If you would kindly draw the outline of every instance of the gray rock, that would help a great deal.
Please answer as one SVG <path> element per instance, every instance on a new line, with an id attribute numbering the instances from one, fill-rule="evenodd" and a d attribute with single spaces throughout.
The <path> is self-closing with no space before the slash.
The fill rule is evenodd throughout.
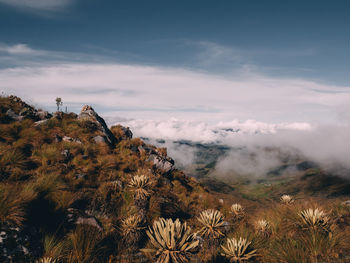
<path id="1" fill-rule="evenodd" d="M 116 139 L 113 134 L 109 129 L 106 124 L 103 118 L 100 117 L 94 110 L 91 106 L 87 105 L 85 105 L 78 116 L 78 119 L 84 121 L 90 121 L 96 124 L 98 128 L 102 134 L 106 138 L 106 142 L 112 146 L 114 146 L 115 145 L 117 140 Z"/>
<path id="2" fill-rule="evenodd" d="M 10 110 L 7 110 L 6 115 L 12 119 L 18 121 L 19 121 L 23 120 L 23 116 L 20 116 L 15 113 L 12 109 L 8 109 Z"/>
<path id="3" fill-rule="evenodd" d="M 81 144 L 82 143 L 80 139 L 76 138 L 73 138 L 68 136 L 64 136 L 62 139 L 62 141 L 69 142 L 73 142 Z"/>
<path id="4" fill-rule="evenodd" d="M 54 118 L 59 120 L 63 118 L 64 113 L 59 111 L 55 112 L 54 111 L 52 118 Z"/>
<path id="5" fill-rule="evenodd" d="M 127 138 L 131 139 L 133 136 L 133 134 L 129 128 L 130 127 L 125 127 L 121 126 L 122 131 L 124 132 L 124 136 Z"/>
<path id="6" fill-rule="evenodd" d="M 39 110 L 36 114 L 39 119 L 42 120 L 48 119 L 52 117 L 52 115 L 47 111 Z"/>
<path id="7" fill-rule="evenodd" d="M 155 154 L 151 154 L 148 160 L 153 162 L 154 166 L 158 169 L 159 169 L 165 173 L 169 173 L 174 167 L 174 160 L 169 157 L 163 157 Z"/>
<path id="8" fill-rule="evenodd" d="M 35 126 L 40 126 L 44 124 L 49 120 L 47 119 L 43 119 L 45 120 L 41 120 L 34 123 Z"/>
<path id="9" fill-rule="evenodd" d="M 100 225 L 97 221 L 95 217 L 89 216 L 91 217 L 78 217 L 75 223 L 76 224 L 84 224 L 96 227 L 98 229 L 101 231 L 102 231 L 102 227 Z"/>
<path id="10" fill-rule="evenodd" d="M 94 216 L 90 215 L 89 215 L 83 211 L 76 209 L 72 208 L 68 208 L 67 210 L 68 212 L 67 216 L 67 220 L 69 223 L 80 224 L 84 224 L 88 225 L 93 226 L 102 231 L 102 227 L 101 225 Z"/>
<path id="11" fill-rule="evenodd" d="M 105 137 L 104 137 L 100 135 L 93 137 L 93 139 L 95 142 L 96 143 L 106 143 L 106 141 Z"/>

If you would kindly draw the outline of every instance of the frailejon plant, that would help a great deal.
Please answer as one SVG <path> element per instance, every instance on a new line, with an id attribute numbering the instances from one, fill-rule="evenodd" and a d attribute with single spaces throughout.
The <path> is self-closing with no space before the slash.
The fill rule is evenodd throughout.
<path id="1" fill-rule="evenodd" d="M 142 222 L 141 218 L 137 215 L 132 215 L 123 220 L 122 219 L 121 228 L 121 233 L 125 242 L 129 245 L 133 245 L 137 243 L 139 240 L 141 236 L 141 232 L 144 227 L 142 226 Z"/>
<path id="2" fill-rule="evenodd" d="M 135 175 L 130 181 L 128 185 L 134 193 L 134 195 L 135 199 L 139 200 L 143 200 L 148 198 L 149 197 L 151 193 L 151 189 L 152 183 L 149 177 L 145 175 Z"/>
<path id="3" fill-rule="evenodd" d="M 200 213 L 199 217 L 197 217 L 198 221 L 204 226 L 200 229 L 199 233 L 205 237 L 211 239 L 216 239 L 223 236 L 222 229 L 224 225 L 224 217 L 220 211 L 211 209 L 209 209 Z"/>
<path id="4" fill-rule="evenodd" d="M 223 251 L 221 254 L 229 259 L 231 263 L 236 262 L 244 262 L 249 260 L 256 256 L 256 250 L 252 250 L 250 247 L 251 242 L 244 238 L 240 237 L 239 239 L 234 238 L 228 239 L 227 240 L 226 244 L 221 246 Z"/>
<path id="5" fill-rule="evenodd" d="M 286 195 L 282 195 L 280 198 L 281 203 L 284 204 L 290 204 L 294 202 L 294 200 L 292 196 L 288 195 L 284 194 Z"/>
<path id="6" fill-rule="evenodd" d="M 234 218 L 235 219 L 241 219 L 244 215 L 244 209 L 240 204 L 236 203 L 234 204 L 232 204 L 230 208 L 230 211 Z"/>
<path id="7" fill-rule="evenodd" d="M 193 250 L 198 247 L 199 241 L 197 240 L 195 241 L 190 227 L 188 227 L 186 223 L 181 223 L 179 219 L 174 220 L 170 219 L 159 218 L 159 220 L 154 222 L 152 227 L 149 227 L 146 233 L 150 239 L 151 243 L 154 247 L 150 249 L 142 249 L 142 251 L 148 253 L 148 252 L 155 253 L 156 261 L 158 263 L 167 263 L 171 262 L 176 263 L 183 263 L 190 262 L 190 257 L 194 252 Z"/>
<path id="8" fill-rule="evenodd" d="M 36 263 L 57 263 L 57 260 L 55 259 L 53 259 L 49 257 L 45 257 L 40 259 L 36 261 L 34 262 Z"/>
<path id="9" fill-rule="evenodd" d="M 271 233 L 271 228 L 270 224 L 267 220 L 263 219 L 262 219 L 255 221 L 255 227 L 258 233 L 262 234 L 266 236 L 270 235 Z"/>
<path id="10" fill-rule="evenodd" d="M 318 228 L 327 229 L 329 225 L 329 218 L 324 211 L 323 211 L 319 209 L 318 208 L 314 209 L 309 208 L 309 209 L 304 210 L 299 213 L 299 216 L 301 219 L 302 226 L 306 228 Z"/>

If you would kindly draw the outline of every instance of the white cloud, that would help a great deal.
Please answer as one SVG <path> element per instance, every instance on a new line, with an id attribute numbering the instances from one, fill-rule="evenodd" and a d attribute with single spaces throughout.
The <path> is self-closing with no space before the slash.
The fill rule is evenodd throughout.
<path id="1" fill-rule="evenodd" d="M 315 162 L 325 169 L 334 172 L 338 172 L 345 168 L 350 172 L 350 164 L 349 160 L 350 152 L 350 125 L 346 123 L 329 125 L 311 125 L 307 123 L 266 123 L 250 120 L 241 122 L 237 120 L 215 124 L 174 119 L 160 121 L 150 120 L 119 120 L 115 123 L 111 117 L 108 123 L 113 124 L 118 123 L 130 127 L 136 137 L 145 137 L 151 139 L 151 143 L 156 143 L 157 138 L 167 140 L 161 147 L 168 147 L 169 154 L 181 165 L 191 165 L 195 155 L 195 149 L 184 145 L 175 144 L 172 142 L 183 140 L 202 143 L 224 145 L 233 149 L 218 160 L 216 167 L 216 176 L 226 176 L 235 174 L 255 176 L 261 176 L 283 164 L 287 155 L 298 160 L 305 160 Z M 348 171 L 346 176 L 350 175 Z"/>
<path id="2" fill-rule="evenodd" d="M 53 10 L 61 8 L 69 4 L 73 0 L 0 0 L 0 3 L 2 3 L 16 7 L 21 8 L 27 9 L 27 8 L 31 9 L 46 10 Z"/>
<path id="3" fill-rule="evenodd" d="M 10 55 L 42 55 L 46 53 L 45 51 L 37 50 L 35 50 L 29 47 L 28 45 L 24 44 L 7 45 L 2 43 L 0 43 L 0 53 L 6 53 Z"/>
<path id="4" fill-rule="evenodd" d="M 241 78 L 237 77 L 227 78 L 180 69 L 133 65 L 90 63 L 65 63 L 45 64 L 39 66 L 35 65 L 24 67 L 0 69 L 0 89 L 9 94 L 13 93 L 26 98 L 30 98 L 44 106 L 49 106 L 56 96 L 61 96 L 71 109 L 78 104 L 90 103 L 105 111 L 109 109 L 110 114 L 142 119 L 168 119 L 172 117 L 181 119 L 211 122 L 254 119 L 266 122 L 335 122 L 336 109 L 340 105 L 346 105 L 350 99 L 350 88 L 322 84 L 304 80 L 271 78 L 257 75 Z M 340 90 L 344 93 L 325 93 L 318 90 Z"/>
<path id="5" fill-rule="evenodd" d="M 239 120 L 235 120 L 228 122 L 220 122 L 217 124 L 209 124 L 205 122 L 182 120 L 172 118 L 160 121 L 139 119 L 140 120 L 119 120 L 113 121 L 113 116 L 107 119 L 111 125 L 119 123 L 130 128 L 135 131 L 135 135 L 141 137 L 145 137 L 153 139 L 164 139 L 173 141 L 184 140 L 195 141 L 205 143 L 219 143 L 228 144 L 239 135 L 274 134 L 281 131 L 312 131 L 312 126 L 308 123 L 300 123 L 296 122 L 292 123 L 279 123 L 275 124 L 259 122 L 254 120 L 249 120 L 241 122 Z"/>

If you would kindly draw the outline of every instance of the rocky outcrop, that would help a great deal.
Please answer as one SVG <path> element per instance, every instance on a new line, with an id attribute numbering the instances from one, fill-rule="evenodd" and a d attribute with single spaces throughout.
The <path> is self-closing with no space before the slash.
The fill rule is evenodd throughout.
<path id="1" fill-rule="evenodd" d="M 153 162 L 154 167 L 160 170 L 164 173 L 169 173 L 174 169 L 174 165 L 175 163 L 173 159 L 167 156 L 163 156 L 155 154 L 151 154 L 148 159 L 149 161 Z"/>
<path id="2" fill-rule="evenodd" d="M 142 145 L 137 148 L 137 150 L 141 153 L 145 154 L 144 153 L 148 155 L 148 161 L 152 161 L 154 168 L 155 168 L 159 170 L 163 173 L 165 174 L 169 173 L 174 169 L 175 161 L 167 155 L 160 153 L 158 149 L 154 146 L 150 145 Z"/>
<path id="3" fill-rule="evenodd" d="M 7 109 L 6 115 L 13 120 L 18 121 L 20 121 L 24 118 L 22 117 L 17 114 L 11 109 L 9 109 L 8 111 Z"/>
<path id="4" fill-rule="evenodd" d="M 85 105 L 78 116 L 78 120 L 85 121 L 89 121 L 97 125 L 97 127 L 105 138 L 106 142 L 107 143 L 112 146 L 114 146 L 115 145 L 117 141 L 115 137 L 111 131 L 110 131 L 105 122 L 104 119 L 99 116 L 90 105 Z"/>
<path id="5" fill-rule="evenodd" d="M 9 109 L 6 113 L 7 116 L 16 121 L 21 121 L 24 119 L 30 119 L 34 121 L 38 121 L 48 119 L 52 117 L 52 115 L 46 111 L 40 110 L 41 109 L 38 110 L 24 102 L 19 98 L 15 96 L 9 96 L 10 101 L 15 105 L 13 109 Z"/>

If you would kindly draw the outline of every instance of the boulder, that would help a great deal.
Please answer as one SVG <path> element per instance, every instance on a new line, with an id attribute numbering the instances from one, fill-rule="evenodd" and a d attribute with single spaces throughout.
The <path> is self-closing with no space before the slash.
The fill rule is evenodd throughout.
<path id="1" fill-rule="evenodd" d="M 173 159 L 169 157 L 165 157 L 155 154 L 151 154 L 148 159 L 149 161 L 153 162 L 154 167 L 160 170 L 164 173 L 168 173 L 172 171 L 175 163 Z"/>
<path id="2" fill-rule="evenodd" d="M 40 120 L 43 120 L 50 119 L 52 116 L 48 111 L 38 110 L 36 114 Z"/>
<path id="3" fill-rule="evenodd" d="M 124 136 L 127 138 L 131 139 L 133 137 L 133 133 L 132 132 L 129 128 L 130 127 L 127 127 L 121 126 L 122 131 L 124 132 Z"/>
<path id="4" fill-rule="evenodd" d="M 44 124 L 48 121 L 48 119 L 45 119 L 38 121 L 33 124 L 36 126 L 40 126 Z"/>
<path id="5" fill-rule="evenodd" d="M 20 121 L 23 120 L 23 116 L 20 116 L 15 113 L 12 109 L 8 109 L 6 113 L 7 116 L 16 121 Z"/>
<path id="6" fill-rule="evenodd" d="M 107 143 L 112 146 L 115 146 L 116 142 L 116 138 L 107 126 L 103 118 L 100 117 L 94 110 L 91 106 L 87 105 L 85 105 L 78 116 L 78 120 L 85 121 L 89 121 L 95 123 L 102 134 L 102 136 L 105 136 L 106 142 Z"/>
<path id="7" fill-rule="evenodd" d="M 73 223 L 77 225 L 80 224 L 84 224 L 89 225 L 95 227 L 101 231 L 102 231 L 102 229 L 101 225 L 94 216 L 88 214 L 80 210 L 72 208 L 68 208 L 67 211 L 68 212 L 67 216 L 67 220 L 69 223 Z"/>
<path id="8" fill-rule="evenodd" d="M 104 136 L 99 135 L 94 137 L 93 136 L 93 140 L 96 142 L 94 143 L 106 143 L 106 140 Z"/>

